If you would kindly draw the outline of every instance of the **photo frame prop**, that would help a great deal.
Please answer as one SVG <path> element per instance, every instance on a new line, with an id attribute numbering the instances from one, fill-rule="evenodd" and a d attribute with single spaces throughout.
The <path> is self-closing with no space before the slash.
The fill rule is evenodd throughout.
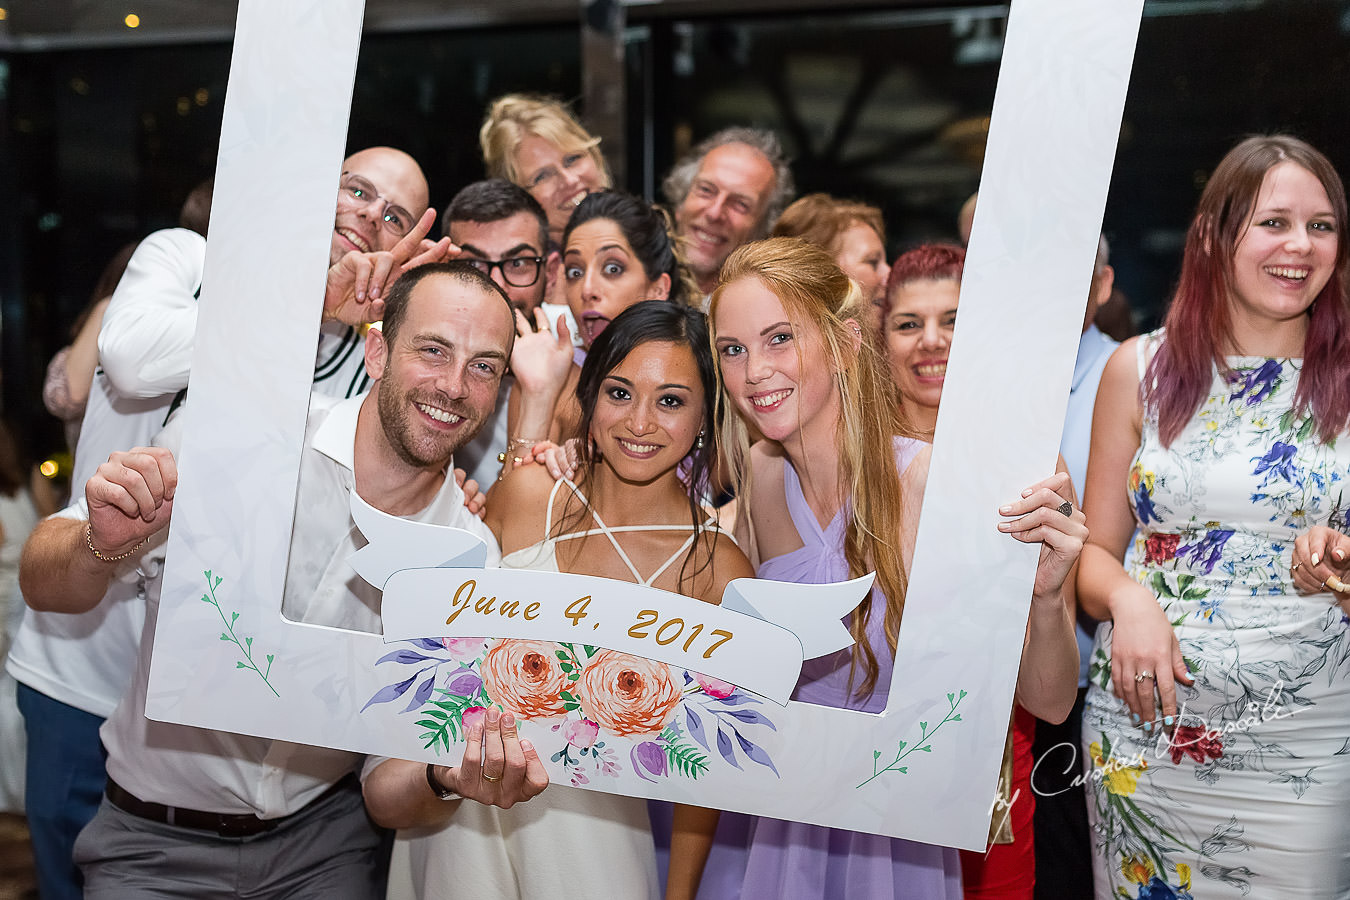
<path id="1" fill-rule="evenodd" d="M 463 720 L 489 701 L 524 710 L 522 732 L 538 746 L 554 783 L 704 805 L 972 849 L 985 847 L 1038 551 L 996 532 L 997 508 L 1053 469 L 1143 0 L 1013 0 L 1008 23 L 976 220 L 962 287 L 962 327 L 953 345 L 887 710 L 875 715 L 792 702 L 779 705 L 813 636 L 861 597 L 865 584 L 807 587 L 749 583 L 718 609 L 672 595 L 634 594 L 632 585 L 482 570 L 483 549 L 465 533 L 417 531 L 386 542 L 379 513 L 353 512 L 380 557 L 352 563 L 387 584 L 385 637 L 289 622 L 279 614 L 315 335 L 362 17 L 362 0 L 241 0 L 224 119 L 192 381 L 147 702 L 148 716 L 158 720 L 408 759 L 455 762 Z M 819 626 L 790 622 L 786 632 L 807 636 L 784 669 L 788 642 L 775 622 L 792 591 L 844 594 Z M 504 647 L 535 659 L 567 683 L 543 699 L 509 680 L 512 662 Z M 633 696 L 585 699 L 583 682 L 603 665 L 622 665 Z M 703 638 L 732 621 L 766 636 L 726 645 L 717 666 L 705 665 Z M 259 242 L 255 202 L 263 195 L 290 213 Z M 490 642 L 479 603 L 511 622 Z M 607 642 L 607 648 L 575 636 L 602 619 Z M 653 661 L 616 660 L 615 650 L 665 656 Z M 395 624 L 392 608 L 423 618 Z"/>

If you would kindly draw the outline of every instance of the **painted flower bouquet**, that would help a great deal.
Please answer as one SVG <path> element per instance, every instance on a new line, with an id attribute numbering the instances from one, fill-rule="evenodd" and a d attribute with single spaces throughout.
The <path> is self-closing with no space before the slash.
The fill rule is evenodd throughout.
<path id="1" fill-rule="evenodd" d="M 402 712 L 414 715 L 424 746 L 440 754 L 461 739 L 465 728 L 492 705 L 522 720 L 547 723 L 557 742 L 546 750 L 536 737 L 534 741 L 553 763 L 565 766 L 573 785 L 589 784 L 595 777 L 618 777 L 627 763 L 633 773 L 647 782 L 673 776 L 697 779 L 716 764 L 742 769 L 747 761 L 778 773 L 764 746 L 764 730 L 777 731 L 759 697 L 724 682 L 654 661 L 590 645 L 516 639 L 447 638 L 413 640 L 379 658 L 375 665 L 396 665 L 397 680 L 379 689 L 362 710 L 411 696 Z"/>

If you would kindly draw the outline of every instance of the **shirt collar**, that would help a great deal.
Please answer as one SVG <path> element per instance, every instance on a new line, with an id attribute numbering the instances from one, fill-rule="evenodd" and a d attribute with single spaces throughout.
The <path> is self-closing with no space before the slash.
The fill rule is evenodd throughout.
<path id="1" fill-rule="evenodd" d="M 315 433 L 312 444 L 313 448 L 347 469 L 354 472 L 354 448 L 358 417 L 362 405 L 368 394 L 363 394 L 341 400 L 332 406 L 328 414 Z"/>

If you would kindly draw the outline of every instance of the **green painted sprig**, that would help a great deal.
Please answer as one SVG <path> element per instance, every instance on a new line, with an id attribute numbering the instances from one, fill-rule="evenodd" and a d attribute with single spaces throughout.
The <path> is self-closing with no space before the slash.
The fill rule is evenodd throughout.
<path id="1" fill-rule="evenodd" d="M 908 767 L 901 765 L 902 761 L 914 751 L 931 752 L 931 739 L 947 722 L 958 722 L 962 721 L 957 709 L 960 703 L 968 694 L 964 689 L 954 693 L 948 693 L 949 711 L 930 733 L 927 722 L 920 721 L 921 737 L 912 745 L 903 740 L 898 742 L 895 758 L 883 768 L 877 769 L 882 754 L 882 750 L 873 750 L 873 775 L 856 787 L 861 788 L 884 773 L 892 771 L 907 775 Z"/>
<path id="2" fill-rule="evenodd" d="M 238 612 L 231 612 L 228 618 L 215 595 L 215 591 L 223 581 L 223 577 L 213 576 L 212 570 L 205 570 L 204 574 L 207 582 L 207 591 L 200 599 L 217 610 L 225 627 L 220 636 L 220 640 L 234 643 L 244 656 L 244 660 L 236 663 L 237 669 L 248 669 L 256 672 L 270 690 L 279 698 L 279 693 L 269 680 L 270 669 L 274 659 L 274 654 L 266 654 L 266 670 L 260 669 L 252 657 L 252 637 L 247 636 L 241 641 L 235 632 L 234 626 L 240 615 Z"/>

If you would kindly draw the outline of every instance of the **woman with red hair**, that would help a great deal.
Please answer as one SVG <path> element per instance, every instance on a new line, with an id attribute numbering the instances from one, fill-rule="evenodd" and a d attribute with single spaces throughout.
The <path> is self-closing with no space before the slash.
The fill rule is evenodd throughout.
<path id="1" fill-rule="evenodd" d="M 1345 896 L 1350 889 L 1350 843 L 1345 840 L 1345 807 L 1349 798 L 1350 632 L 1338 603 L 1345 600 L 1346 485 L 1350 472 L 1350 308 L 1344 283 L 1348 248 L 1338 235 L 1348 216 L 1342 182 L 1326 156 L 1294 137 L 1250 137 L 1228 152 L 1208 181 L 1189 231 L 1177 290 L 1162 330 L 1125 342 L 1108 362 L 1097 397 L 1087 481 L 1089 542 L 1082 555 L 1077 589 L 1085 611 L 1102 621 L 1093 655 L 1083 741 L 1092 765 L 1087 791 L 1094 828 L 1096 896 L 1304 897 Z"/>
<path id="2" fill-rule="evenodd" d="M 933 243 L 914 248 L 897 258 L 891 269 L 883 303 L 881 328 L 882 344 L 907 417 L 922 439 L 932 441 L 954 325 L 966 250 L 954 244 Z"/>
<path id="3" fill-rule="evenodd" d="M 882 341 L 904 412 L 922 439 L 932 442 L 956 315 L 966 250 L 956 244 L 934 243 L 919 246 L 899 256 L 892 267 L 883 304 Z M 1036 717 L 1015 704 L 999 783 L 1000 795 L 991 824 L 990 843 L 985 852 L 964 851 L 960 852 L 964 900 L 1031 900 L 1035 882 L 1035 856 L 1033 822 L 1035 796 L 1030 784 Z"/>

